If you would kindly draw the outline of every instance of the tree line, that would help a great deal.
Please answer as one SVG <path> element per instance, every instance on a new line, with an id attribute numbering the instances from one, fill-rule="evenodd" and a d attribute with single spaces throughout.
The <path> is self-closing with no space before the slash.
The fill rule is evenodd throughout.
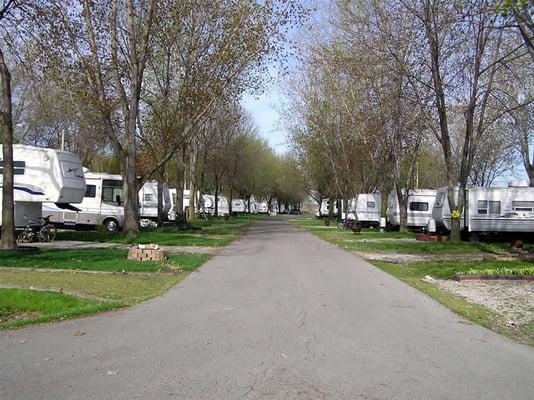
<path id="1" fill-rule="evenodd" d="M 292 145 L 307 179 L 309 191 L 318 197 L 343 199 L 346 209 L 348 199 L 362 192 L 395 190 L 400 204 L 401 230 L 406 230 L 408 193 L 406 189 L 424 186 L 448 186 L 450 210 L 462 210 L 465 202 L 465 189 L 469 184 L 487 186 L 504 177 L 517 165 L 522 163 L 533 187 L 534 173 L 531 145 L 534 126 L 534 51 L 533 0 L 503 1 L 479 0 L 467 1 L 419 0 L 335 0 L 330 3 L 324 27 L 301 46 L 302 59 L 297 72 L 289 81 L 290 94 L 287 109 L 293 116 L 288 124 Z M 454 218 L 452 225 L 451 240 L 460 240 L 460 218 Z M 459 188 L 459 196 L 454 196 L 455 188 Z"/>
<path id="2" fill-rule="evenodd" d="M 297 3 L 280 0 L 24 0 L 2 0 L 0 4 L 0 30 L 1 128 L 4 159 L 2 248 L 14 248 L 13 205 L 12 143 L 18 141 L 31 144 L 65 148 L 78 154 L 85 165 L 99 169 L 116 169 L 123 177 L 124 209 L 123 232 L 138 232 L 138 184 L 149 179 L 169 182 L 178 189 L 177 210 L 181 210 L 182 190 L 186 185 L 192 193 L 210 191 L 232 197 L 256 197 L 293 203 L 303 195 L 298 192 L 298 172 L 289 158 L 278 155 L 259 137 L 250 119 L 238 104 L 244 92 L 260 92 L 270 64 L 282 61 L 287 55 L 286 37 L 289 30 L 307 17 L 308 11 Z M 190 217 L 194 216 L 194 194 L 192 204 Z"/>

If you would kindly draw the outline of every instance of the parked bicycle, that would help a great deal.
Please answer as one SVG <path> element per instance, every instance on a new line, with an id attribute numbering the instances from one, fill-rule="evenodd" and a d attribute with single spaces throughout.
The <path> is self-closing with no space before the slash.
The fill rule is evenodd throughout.
<path id="1" fill-rule="evenodd" d="M 54 240 L 56 236 L 57 230 L 55 226 L 50 222 L 51 215 L 46 217 L 41 217 L 36 221 L 31 220 L 25 216 L 27 222 L 23 231 L 18 235 L 17 240 L 17 244 L 37 242 L 50 242 Z"/>
<path id="2" fill-rule="evenodd" d="M 361 224 L 358 220 L 352 219 L 344 219 L 339 222 L 338 222 L 337 226 L 338 228 L 343 230 L 347 229 L 351 229 L 354 233 L 358 233 L 360 232 L 362 228 Z"/>

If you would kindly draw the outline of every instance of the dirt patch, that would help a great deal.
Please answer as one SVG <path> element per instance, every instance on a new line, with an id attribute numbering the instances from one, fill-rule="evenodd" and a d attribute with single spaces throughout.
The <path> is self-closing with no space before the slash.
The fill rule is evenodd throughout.
<path id="1" fill-rule="evenodd" d="M 17 312 L 10 310 L 4 309 L 0 309 L 0 323 L 4 323 L 34 318 L 41 316 L 41 314 L 37 312 Z"/>
<path id="2" fill-rule="evenodd" d="M 371 238 L 360 239 L 359 240 L 357 236 L 356 237 L 350 240 L 343 240 L 346 242 L 355 242 L 355 241 L 359 243 L 400 243 L 398 242 L 407 243 L 415 243 L 420 242 L 413 238 Z"/>
<path id="3" fill-rule="evenodd" d="M 388 252 L 376 252 L 351 250 L 351 252 L 367 260 L 374 261 L 380 261 L 401 264 L 422 262 L 435 261 L 458 262 L 472 262 L 481 261 L 484 259 L 484 255 L 451 253 L 429 254 L 407 254 Z"/>
<path id="4" fill-rule="evenodd" d="M 449 280 L 435 280 L 434 282 L 441 288 L 452 294 L 459 296 L 470 302 L 484 306 L 501 315 L 507 320 L 510 325 L 517 326 L 527 324 L 534 320 L 534 282 L 530 281 L 464 281 L 460 282 Z"/>
<path id="5" fill-rule="evenodd" d="M 81 241 L 60 240 L 52 242 L 34 243 L 33 246 L 40 248 L 78 249 L 104 248 L 129 249 L 133 244 L 109 243 L 87 242 Z M 170 254 L 184 253 L 197 254 L 214 254 L 218 249 L 217 247 L 201 246 L 183 246 L 161 245 L 160 248 Z"/>

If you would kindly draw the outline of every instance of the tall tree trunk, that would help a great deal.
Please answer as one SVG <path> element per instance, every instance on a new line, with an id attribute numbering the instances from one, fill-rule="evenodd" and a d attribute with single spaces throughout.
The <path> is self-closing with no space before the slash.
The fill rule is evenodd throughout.
<path id="1" fill-rule="evenodd" d="M 408 232 L 408 206 L 409 190 L 405 188 L 404 194 L 401 189 L 396 189 L 397 199 L 399 206 L 399 232 Z"/>
<path id="2" fill-rule="evenodd" d="M 8 67 L 5 61 L 3 53 L 0 48 L 0 70 L 2 105 L 1 116 L 0 120 L 2 135 L 3 148 L 2 152 L 3 160 L 2 214 L 1 238 L 0 247 L 3 249 L 16 249 L 14 213 L 14 193 L 13 146 L 12 99 L 11 90 L 11 75 Z"/>
<path id="3" fill-rule="evenodd" d="M 196 178 L 196 147 L 193 143 L 192 149 L 189 160 L 190 188 L 190 194 L 188 214 L 188 219 L 193 221 L 196 217 L 196 190 L 197 190 L 195 182 Z M 202 199 L 199 199 L 200 204 Z"/>
<path id="4" fill-rule="evenodd" d="M 163 205 L 164 199 L 163 193 L 164 187 L 163 178 L 164 177 L 160 176 L 157 183 L 157 200 L 158 204 L 157 211 L 157 223 L 158 227 L 163 227 L 164 225 L 164 220 L 167 218 L 164 214 L 164 203 Z"/>
<path id="5" fill-rule="evenodd" d="M 126 166 L 122 174 L 123 179 L 124 213 L 123 232 L 130 234 L 136 234 L 139 232 L 138 219 L 138 190 L 135 169 L 135 154 L 126 157 Z"/>
<path id="6" fill-rule="evenodd" d="M 215 190 L 214 203 L 215 201 L 214 208 L 214 216 L 217 217 L 219 216 L 219 209 L 218 205 L 219 199 L 219 189 L 218 178 L 218 174 L 215 174 Z"/>
<path id="7" fill-rule="evenodd" d="M 233 213 L 232 201 L 233 199 L 233 190 L 231 189 L 230 188 L 228 201 L 229 209 L 229 217 L 231 217 Z"/>
<path id="8" fill-rule="evenodd" d="M 186 219 L 184 211 L 184 188 L 186 180 L 185 179 L 185 151 L 180 151 L 176 156 L 178 168 L 177 169 L 175 184 L 176 190 L 176 199 L 175 203 L 176 213 L 176 219 L 177 223 L 180 223 Z"/>
<path id="9" fill-rule="evenodd" d="M 330 195 L 328 202 L 328 219 L 332 219 L 334 215 L 334 201 Z"/>

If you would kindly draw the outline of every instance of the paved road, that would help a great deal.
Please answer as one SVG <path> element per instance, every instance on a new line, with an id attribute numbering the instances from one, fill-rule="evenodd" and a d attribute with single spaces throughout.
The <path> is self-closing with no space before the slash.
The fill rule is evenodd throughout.
<path id="1" fill-rule="evenodd" d="M 534 395 L 534 349 L 514 343 L 480 327 L 460 323 L 460 318 L 432 300 L 363 261 L 295 228 L 280 218 L 256 224 L 245 236 L 228 247 L 164 296 L 124 311 L 0 334 L 0 399 L 7 399 L 416 399 L 532 399 Z M 77 331 L 85 332 L 84 336 L 72 336 Z"/>

